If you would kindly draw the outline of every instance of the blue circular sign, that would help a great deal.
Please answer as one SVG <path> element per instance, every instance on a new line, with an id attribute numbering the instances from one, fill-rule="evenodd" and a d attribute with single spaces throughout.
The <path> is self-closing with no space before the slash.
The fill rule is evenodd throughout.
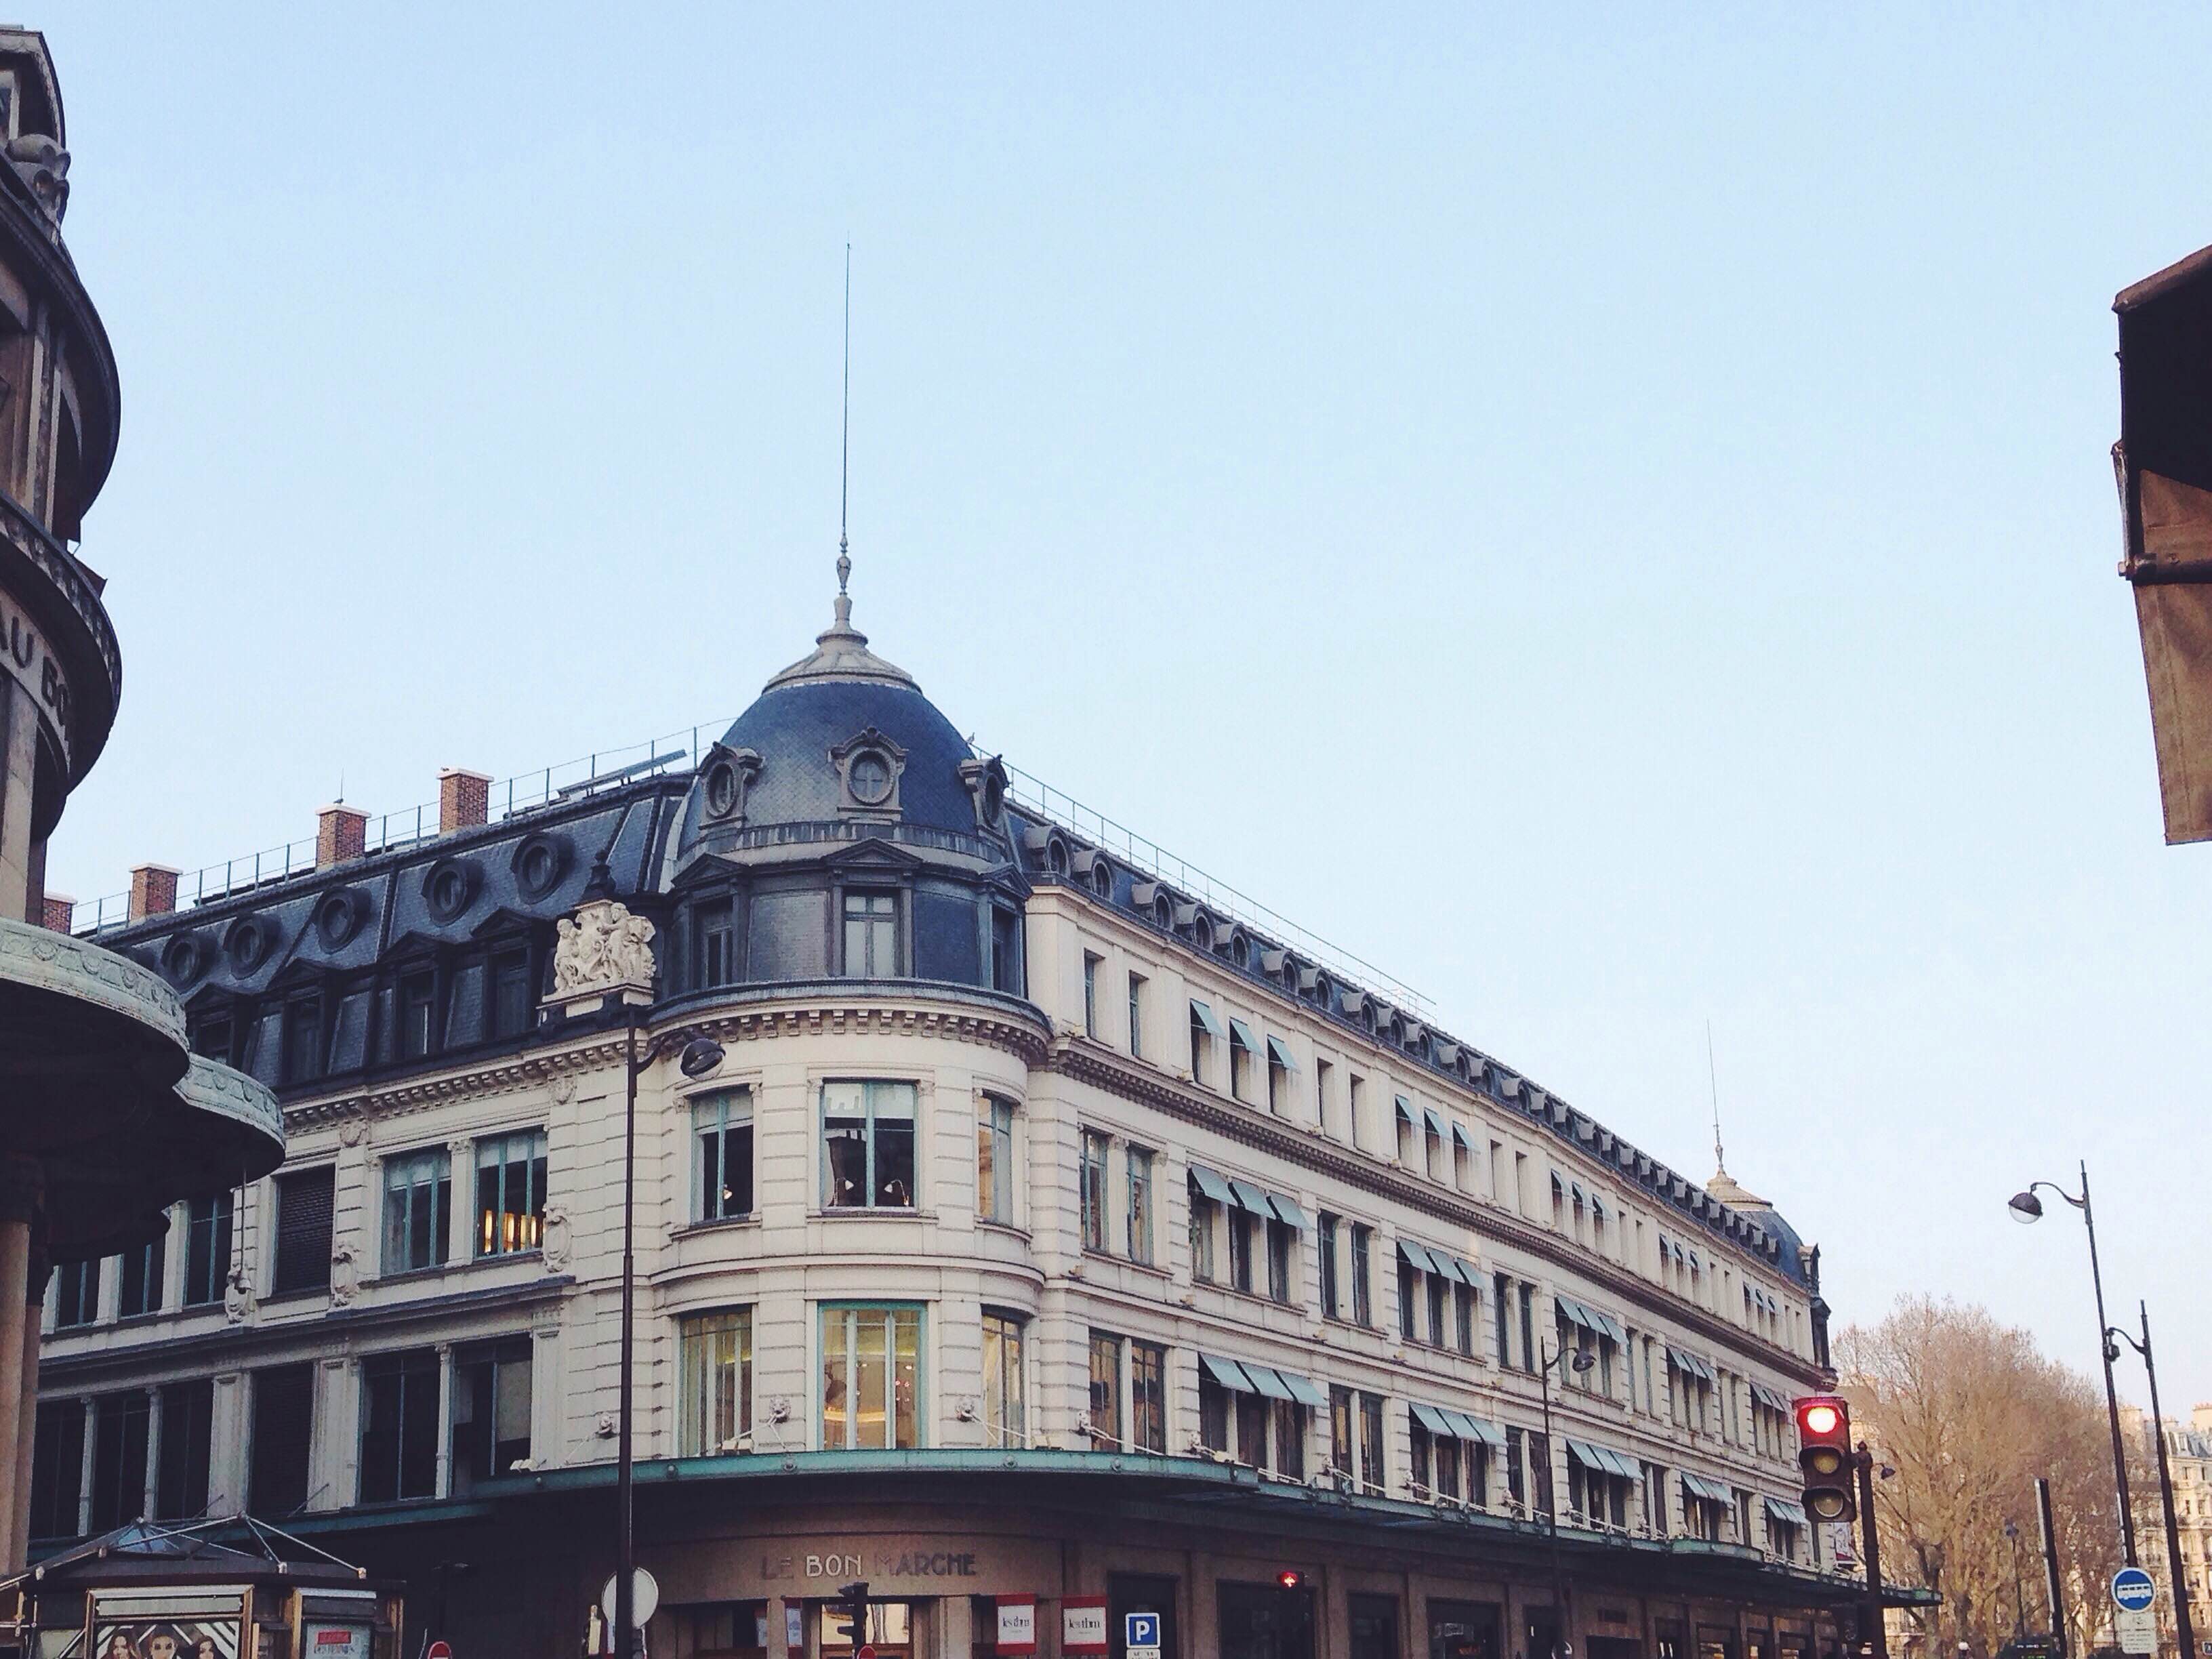
<path id="1" fill-rule="evenodd" d="M 2155 1581 L 2143 1569 L 2130 1566 L 2119 1569 L 2113 1576 L 2111 1585 L 2112 1598 L 2116 1606 L 2125 1611 L 2139 1611 L 2149 1607 L 2155 1600 L 2157 1591 Z"/>

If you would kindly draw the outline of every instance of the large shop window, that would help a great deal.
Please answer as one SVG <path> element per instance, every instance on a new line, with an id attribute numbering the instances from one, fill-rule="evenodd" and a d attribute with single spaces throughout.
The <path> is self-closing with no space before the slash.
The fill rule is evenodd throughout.
<path id="1" fill-rule="evenodd" d="M 1275 1583 L 1238 1583 L 1223 1580 L 1215 1586 L 1219 1659 L 1312 1659 L 1316 1651 L 1314 1591 L 1306 1586 L 1286 1591 Z"/>
<path id="2" fill-rule="evenodd" d="M 981 1321 L 984 1382 L 984 1426 L 987 1446 L 1015 1449 L 1027 1445 L 1024 1358 L 1024 1321 L 1014 1314 L 986 1312 Z"/>
<path id="3" fill-rule="evenodd" d="M 874 890 L 851 890 L 845 892 L 842 971 L 845 977 L 887 978 L 899 975 L 897 945 L 897 898 L 894 892 Z"/>
<path id="4" fill-rule="evenodd" d="M 506 1476 L 531 1458 L 532 1402 L 532 1340 L 526 1335 L 459 1348 L 454 1357 L 450 1492 L 458 1497 L 472 1491 L 478 1481 Z"/>
<path id="5" fill-rule="evenodd" d="M 823 1204 L 825 1208 L 907 1209 L 915 1208 L 915 1147 L 917 1090 L 911 1082 L 837 1081 L 823 1085 Z"/>
<path id="6" fill-rule="evenodd" d="M 716 1091 L 695 1099 L 692 1105 L 695 1183 L 691 1218 L 703 1222 L 750 1217 L 754 1208 L 754 1129 L 752 1095 L 749 1088 Z"/>
<path id="7" fill-rule="evenodd" d="M 38 1403 L 35 1419 L 29 1538 L 34 1540 L 72 1538 L 79 1534 L 86 1410 L 82 1400 L 49 1399 Z"/>
<path id="8" fill-rule="evenodd" d="M 434 1497 L 439 1434 L 440 1361 L 435 1349 L 419 1349 L 374 1356 L 363 1362 L 360 1455 L 360 1502 L 371 1503 Z"/>
<path id="9" fill-rule="evenodd" d="M 136 1389 L 98 1397 L 94 1403 L 94 1487 L 91 1504 L 91 1532 L 95 1534 L 109 1531 L 142 1515 L 144 1506 L 150 1401 L 145 1389 Z"/>
<path id="10" fill-rule="evenodd" d="M 1018 1222 L 1015 1206 L 1014 1104 L 1006 1099 L 988 1095 L 981 1099 L 977 1124 L 977 1209 L 979 1218 L 1013 1225 Z"/>
<path id="11" fill-rule="evenodd" d="M 693 1659 L 765 1659 L 769 1644 L 770 1602 L 763 1600 L 672 1608 L 670 1613 L 678 1632 L 678 1651 Z"/>
<path id="12" fill-rule="evenodd" d="M 274 1184 L 276 1214 L 271 1295 L 328 1291 L 331 1280 L 335 1169 L 328 1165 L 279 1175 Z"/>
<path id="13" fill-rule="evenodd" d="M 251 1514 L 280 1519 L 305 1506 L 309 1496 L 309 1455 L 313 1413 L 314 1364 L 301 1364 L 258 1370 L 251 1375 L 252 1407 L 247 1507 Z"/>
<path id="14" fill-rule="evenodd" d="M 191 1200 L 187 1210 L 185 1273 L 182 1300 L 186 1307 L 212 1304 L 222 1301 L 230 1269 L 235 1194 L 228 1191 L 210 1198 Z"/>
<path id="15" fill-rule="evenodd" d="M 1502 1610 L 1498 1603 L 1452 1601 L 1431 1598 L 1427 1604 L 1430 1624 L 1429 1659 L 1501 1659 Z"/>
<path id="16" fill-rule="evenodd" d="M 686 1317 L 679 1321 L 679 1455 L 688 1456 L 726 1455 L 738 1451 L 751 1429 L 752 1388 L 751 1310 L 738 1309 Z"/>
<path id="17" fill-rule="evenodd" d="M 159 1455 L 155 1484 L 157 1520 L 197 1520 L 209 1505 L 213 1382 L 204 1378 L 163 1386 L 158 1392 L 160 1419 Z"/>
<path id="18" fill-rule="evenodd" d="M 822 1393 L 821 1443 L 825 1449 L 910 1448 L 919 1446 L 919 1355 L 922 1310 L 917 1307 L 860 1307 L 827 1305 L 821 1310 Z"/>
<path id="19" fill-rule="evenodd" d="M 125 1250 L 118 1259 L 120 1269 L 118 1316 L 126 1318 L 159 1311 L 162 1303 L 162 1283 L 165 1263 L 164 1237 L 157 1237 L 145 1243 Z"/>
<path id="20" fill-rule="evenodd" d="M 533 1251 L 541 1248 L 546 1196 L 547 1141 L 544 1130 L 537 1129 L 478 1140 L 476 1146 L 477 1210 L 476 1252 L 479 1257 Z"/>
<path id="21" fill-rule="evenodd" d="M 449 1255 L 450 1158 L 446 1148 L 437 1147 L 386 1159 L 385 1166 L 384 1235 L 381 1268 L 386 1275 L 441 1266 Z"/>

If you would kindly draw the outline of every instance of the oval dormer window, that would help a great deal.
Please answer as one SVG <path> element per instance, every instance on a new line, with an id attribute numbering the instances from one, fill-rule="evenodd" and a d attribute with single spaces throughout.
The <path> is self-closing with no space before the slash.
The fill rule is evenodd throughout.
<path id="1" fill-rule="evenodd" d="M 708 816 L 716 818 L 726 817 L 736 809 L 738 797 L 738 781 L 734 767 L 726 761 L 716 763 L 708 771 L 706 781 L 706 801 Z"/>
<path id="2" fill-rule="evenodd" d="M 854 755 L 849 764 L 848 775 L 849 789 L 854 799 L 864 805 L 880 805 L 890 794 L 893 781 L 893 772 L 889 758 L 878 750 L 867 750 Z"/>

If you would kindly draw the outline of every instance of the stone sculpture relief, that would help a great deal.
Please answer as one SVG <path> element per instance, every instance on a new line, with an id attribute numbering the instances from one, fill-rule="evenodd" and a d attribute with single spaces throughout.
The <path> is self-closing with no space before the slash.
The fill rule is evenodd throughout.
<path id="1" fill-rule="evenodd" d="M 649 919 L 634 915 L 617 900 L 599 900 L 581 905 L 572 918 L 562 918 L 557 924 L 553 977 L 553 994 L 562 996 L 631 985 L 651 985 L 654 973 L 651 943 L 656 929 Z"/>

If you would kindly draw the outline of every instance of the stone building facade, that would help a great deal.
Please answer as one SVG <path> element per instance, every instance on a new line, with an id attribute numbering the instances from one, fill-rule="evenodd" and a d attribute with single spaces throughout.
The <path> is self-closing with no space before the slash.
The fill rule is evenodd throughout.
<path id="1" fill-rule="evenodd" d="M 130 1517 L 246 1507 L 396 1575 L 465 1651 L 573 1652 L 611 1564 L 626 1083 L 637 1048 L 637 1552 L 660 1586 L 654 1654 L 832 1659 L 854 1647 L 835 1587 L 869 1580 L 878 1656 L 1018 1654 L 1030 1618 L 1039 1653 L 1124 1652 L 1152 1613 L 1165 1656 L 1534 1658 L 1570 1638 L 1597 1659 L 1765 1659 L 1830 1652 L 1850 1584 L 1830 1570 L 1799 1509 L 1790 1397 L 1832 1383 L 1818 1257 L 1775 1209 L 1725 1179 L 1694 1183 L 1411 1006 L 1033 804 L 853 627 L 842 591 L 833 626 L 685 771 L 651 767 L 492 815 L 481 777 L 447 773 L 435 826 L 367 851 L 360 814 L 328 809 L 314 868 L 102 933 L 183 1000 L 196 1048 L 276 1091 L 291 1139 L 283 1169 L 239 1190 L 221 1230 L 195 1212 L 159 1268 L 115 1257 L 49 1297 L 37 1446 L 37 1532 L 59 1540 Z M 703 1037 L 711 1066 L 678 1063 Z"/>
<path id="2" fill-rule="evenodd" d="M 25 1559 L 41 1304 L 50 1262 L 89 1257 L 158 1235 L 173 1200 L 211 1196 L 270 1170 L 281 1156 L 281 1122 L 270 1092 L 228 1068 L 191 1060 L 180 1004 L 158 973 L 68 933 L 69 901 L 45 891 L 46 848 L 70 795 L 105 746 L 120 696 L 120 653 L 102 599 L 106 581 L 80 556 L 83 517 L 102 489 L 115 451 L 119 410 L 116 365 L 104 330 L 61 234 L 71 184 L 61 94 L 44 38 L 33 30 L 0 26 L 0 1577 Z M 172 873 L 150 866 L 142 876 L 155 892 Z"/>

